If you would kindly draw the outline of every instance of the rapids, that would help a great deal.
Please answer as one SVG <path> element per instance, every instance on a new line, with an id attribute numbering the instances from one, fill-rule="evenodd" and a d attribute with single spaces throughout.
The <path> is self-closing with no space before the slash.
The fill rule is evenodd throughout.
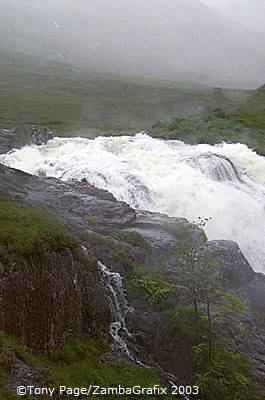
<path id="1" fill-rule="evenodd" d="M 191 146 L 176 140 L 166 141 L 152 138 L 141 132 L 133 137 L 128 136 L 116 137 L 99 137 L 95 139 L 75 138 L 54 138 L 45 145 L 39 146 L 27 146 L 0 156 L 0 162 L 8 166 L 33 174 L 54 177 L 64 180 L 85 180 L 94 185 L 112 192 L 117 199 L 126 202 L 135 208 L 164 213 L 170 216 L 185 217 L 191 222 L 196 221 L 198 217 L 205 218 L 211 217 L 205 228 L 209 239 L 221 239 L 232 240 L 238 243 L 243 253 L 255 270 L 265 273 L 265 158 L 260 156 L 243 144 L 230 144 L 224 143 L 213 146 L 205 144 Z"/>

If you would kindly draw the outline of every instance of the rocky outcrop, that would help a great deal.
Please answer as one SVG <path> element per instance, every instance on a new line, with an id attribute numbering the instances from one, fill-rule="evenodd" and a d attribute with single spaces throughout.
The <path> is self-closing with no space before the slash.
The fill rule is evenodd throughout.
<path id="1" fill-rule="evenodd" d="M 48 385 L 47 378 L 38 371 L 38 366 L 35 366 L 35 368 L 29 366 L 25 363 L 19 359 L 15 359 L 13 363 L 12 367 L 6 377 L 5 387 L 15 392 L 19 386 L 24 386 L 47 387 Z"/>
<path id="2" fill-rule="evenodd" d="M 6 153 L 14 148 L 19 148 L 26 145 L 34 144 L 38 145 L 45 144 L 52 138 L 52 133 L 49 129 L 44 127 L 40 127 L 36 125 L 31 125 L 27 126 L 23 126 L 11 130 L 1 129 L 0 132 L 1 141 L 0 146 L 0 154 Z"/>

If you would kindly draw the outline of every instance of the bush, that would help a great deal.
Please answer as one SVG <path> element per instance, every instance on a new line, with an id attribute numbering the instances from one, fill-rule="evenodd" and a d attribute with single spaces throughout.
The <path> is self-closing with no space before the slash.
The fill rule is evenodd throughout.
<path id="1" fill-rule="evenodd" d="M 168 297 L 171 291 L 170 287 L 163 282 L 156 279 L 152 277 L 145 273 L 143 269 L 139 267 L 135 267 L 130 277 L 129 284 L 129 294 L 132 297 L 138 297 L 143 299 L 147 301 L 149 305 L 154 306 L 163 303 Z"/>

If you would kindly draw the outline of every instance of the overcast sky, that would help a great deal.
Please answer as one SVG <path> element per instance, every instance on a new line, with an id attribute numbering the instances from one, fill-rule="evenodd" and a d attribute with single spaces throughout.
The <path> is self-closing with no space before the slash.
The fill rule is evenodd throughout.
<path id="1" fill-rule="evenodd" d="M 224 15 L 253 29 L 265 32 L 265 0 L 195 0 L 213 8 Z M 50 7 L 56 9 L 64 7 L 66 12 L 71 12 L 77 9 L 85 9 L 89 7 L 90 0 L 14 0 L 0 0 L 0 4 L 7 2 L 10 4 L 17 4 L 18 6 L 29 5 L 34 5 L 40 8 Z M 144 0 L 142 2 L 151 4 L 157 2 L 157 0 Z M 114 0 L 105 0 L 106 4 L 111 4 Z M 135 0 L 127 0 L 127 3 L 135 4 Z M 184 3 L 188 3 L 190 0 L 183 0 Z M 178 3 L 180 0 L 176 0 Z M 174 0 L 171 2 L 174 3 Z"/>
<path id="2" fill-rule="evenodd" d="M 203 3 L 209 6 L 214 8 L 221 13 L 232 19 L 236 21 L 252 28 L 256 30 L 260 30 L 265 32 L 265 0 L 199 0 Z"/>

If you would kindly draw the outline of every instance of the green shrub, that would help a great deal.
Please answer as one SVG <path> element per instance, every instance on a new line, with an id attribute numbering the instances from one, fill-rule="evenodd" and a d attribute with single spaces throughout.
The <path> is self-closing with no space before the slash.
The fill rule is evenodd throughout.
<path id="1" fill-rule="evenodd" d="M 127 283 L 128 293 L 130 297 L 137 297 L 141 298 L 145 300 L 152 306 L 164 303 L 169 296 L 171 289 L 166 283 L 161 280 L 156 279 L 152 277 L 144 271 L 144 269 L 138 266 L 134 268 Z"/>

